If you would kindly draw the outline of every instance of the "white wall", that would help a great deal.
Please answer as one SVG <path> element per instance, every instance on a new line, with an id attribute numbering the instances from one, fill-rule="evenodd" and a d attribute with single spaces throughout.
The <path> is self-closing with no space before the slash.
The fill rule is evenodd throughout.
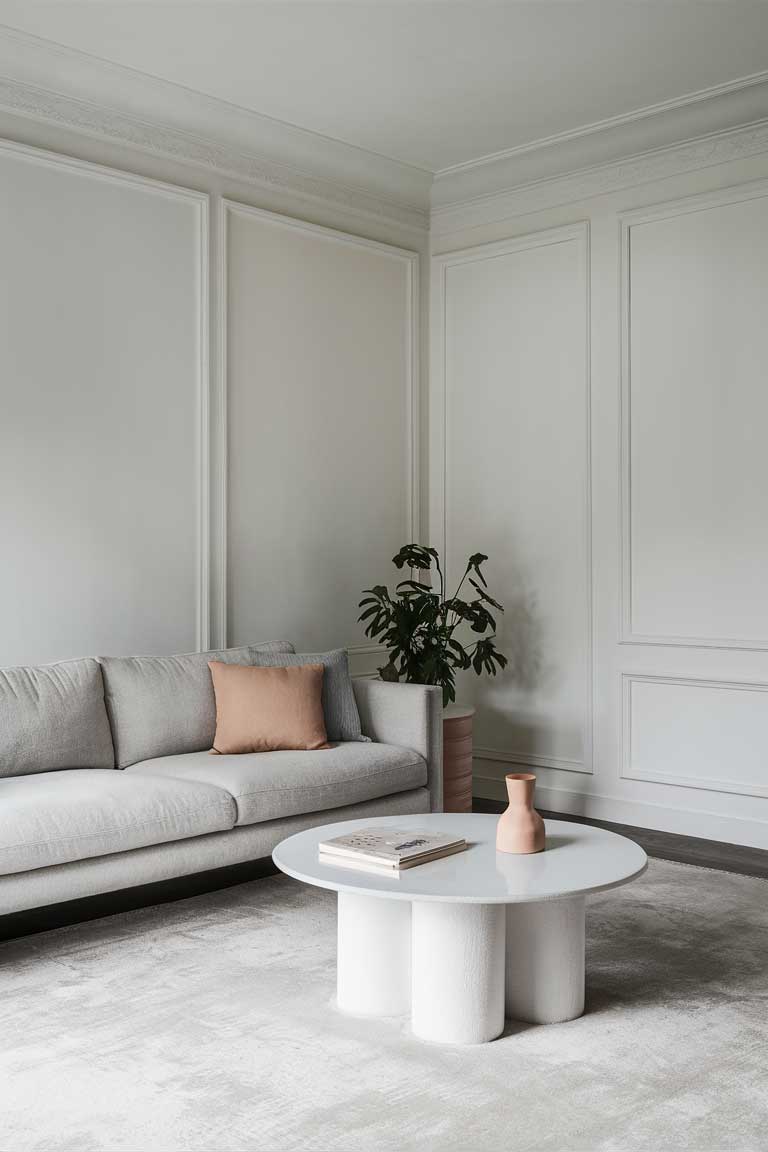
<path id="1" fill-rule="evenodd" d="M 465 681 L 461 691 L 479 704 L 476 792 L 501 798 L 510 763 L 535 767 L 541 806 L 767 847 L 766 744 L 768 645 L 765 595 L 765 301 L 768 297 L 768 134 L 760 126 L 459 204 L 442 202 L 432 216 L 434 369 L 429 406 L 417 383 L 425 368 L 426 278 L 415 273 L 428 245 L 419 210 L 262 162 L 232 146 L 211 147 L 121 115 L 39 96 L 19 113 L 0 112 L 0 153 L 0 251 L 2 255 L 0 664 L 51 660 L 92 652 L 171 651 L 285 634 L 302 647 L 347 643 L 359 674 L 381 662 L 355 622 L 358 589 L 389 574 L 389 556 L 412 533 L 446 548 L 452 571 L 470 550 L 487 551 L 492 589 L 508 604 L 501 637 L 512 666 L 497 682 Z"/>
<path id="2" fill-rule="evenodd" d="M 435 445 L 434 460 L 439 477 L 433 488 L 433 515 L 446 561 L 449 588 L 454 589 L 472 552 L 490 552 L 486 574 L 507 612 L 500 620 L 499 640 L 515 669 L 496 679 L 464 677 L 460 694 L 479 708 L 475 737 L 477 759 L 559 766 L 578 772 L 591 771 L 590 666 L 590 588 L 588 494 L 589 379 L 588 364 L 587 232 L 581 225 L 466 251 L 437 265 L 441 274 L 433 288 L 437 337 L 433 354 L 436 378 L 433 406 L 434 425 L 445 430 L 444 443 Z"/>
<path id="3" fill-rule="evenodd" d="M 768 401 L 765 370 L 768 363 L 768 190 L 768 186 L 669 204 L 649 213 L 634 213 L 624 220 L 623 310 L 626 327 L 624 472 L 625 520 L 624 639 L 768 648 L 768 535 L 765 529 L 766 508 Z"/>
<path id="4" fill-rule="evenodd" d="M 0 348 L 2 391 L 0 446 L 3 560 L 0 566 L 1 643 L 3 663 L 43 661 L 79 653 L 188 650 L 205 641 L 206 564 L 200 427 L 207 380 L 206 199 L 194 193 L 13 148 L 0 148 Z"/>
<path id="5" fill-rule="evenodd" d="M 490 589 L 507 605 L 500 636 L 511 667 L 495 681 L 462 686 L 478 705 L 475 793 L 502 799 L 509 764 L 535 767 L 540 806 L 768 848 L 768 536 L 765 517 L 768 335 L 768 156 L 728 159 L 727 140 L 718 154 L 724 162 L 676 173 L 673 156 L 664 160 L 670 175 L 660 179 L 657 156 L 627 168 L 544 185 L 536 211 L 534 190 L 522 189 L 434 214 L 431 538 L 446 543 L 453 569 L 468 550 L 488 552 Z M 601 180 L 606 191 L 583 196 L 582 189 Z"/>
<path id="6" fill-rule="evenodd" d="M 0 454 L 2 563 L 0 567 L 0 664 L 44 662 L 91 653 L 173 652 L 282 636 L 303 648 L 347 644 L 353 651 L 353 672 L 366 673 L 382 661 L 356 621 L 360 590 L 383 577 L 395 550 L 417 531 L 419 507 L 419 263 L 426 232 L 374 214 L 343 189 L 327 200 L 282 186 L 262 186 L 203 167 L 139 153 L 39 124 L 23 124 L 3 114 L 0 127 L 31 143 L 0 142 L 0 379 L 1 383 Z"/>
<path id="7" fill-rule="evenodd" d="M 417 344 L 416 255 L 229 203 L 225 204 L 227 312 L 227 383 L 229 426 L 229 640 L 236 644 L 261 635 L 286 635 L 309 652 L 347 645 L 358 668 L 374 655 L 357 622 L 360 591 L 388 577 L 393 554 L 416 534 L 415 357 Z"/>

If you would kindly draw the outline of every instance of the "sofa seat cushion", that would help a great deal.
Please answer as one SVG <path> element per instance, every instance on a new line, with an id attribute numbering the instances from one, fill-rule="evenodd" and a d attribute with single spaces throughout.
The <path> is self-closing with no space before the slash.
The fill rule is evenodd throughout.
<path id="1" fill-rule="evenodd" d="M 91 769 L 45 773 L 0 779 L 0 875 L 22 872 L 90 857 L 95 857 L 233 828 L 237 807 L 228 791 L 205 782 L 154 775 L 131 775 L 113 770 Z"/>
<path id="2" fill-rule="evenodd" d="M 216 785 L 227 790 L 237 804 L 237 825 L 245 825 L 347 805 L 420 787 L 426 783 L 427 767 L 423 758 L 409 749 L 376 743 L 343 742 L 317 751 L 280 751 L 233 755 L 198 753 L 153 759 L 132 766 L 125 773 L 166 778 L 170 777 Z"/>

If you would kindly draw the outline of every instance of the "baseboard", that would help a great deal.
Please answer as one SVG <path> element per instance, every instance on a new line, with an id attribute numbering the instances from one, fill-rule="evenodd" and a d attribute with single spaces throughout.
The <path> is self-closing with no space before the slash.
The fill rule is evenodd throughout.
<path id="1" fill-rule="evenodd" d="M 762 821 L 739 818 L 706 811 L 683 809 L 605 795 L 598 793 L 565 789 L 536 785 L 537 806 L 556 813 L 578 815 L 606 821 L 764 850 L 768 850 L 768 825 Z M 507 797 L 503 779 L 475 774 L 473 785 L 473 794 L 482 799 L 502 801 Z"/>

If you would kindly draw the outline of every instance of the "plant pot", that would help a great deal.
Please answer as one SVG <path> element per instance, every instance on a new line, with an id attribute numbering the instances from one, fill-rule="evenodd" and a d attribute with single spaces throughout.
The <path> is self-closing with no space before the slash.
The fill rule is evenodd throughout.
<path id="1" fill-rule="evenodd" d="M 516 854 L 528 854 L 540 852 L 545 849 L 545 829 L 543 820 L 533 806 L 535 783 L 535 776 L 531 773 L 512 773 L 505 776 L 509 803 L 508 807 L 501 816 L 498 822 L 496 843 L 497 851 Z"/>
<path id="2" fill-rule="evenodd" d="M 447 812 L 472 812 L 473 720 L 475 708 L 450 705 L 443 710 L 443 810 Z"/>

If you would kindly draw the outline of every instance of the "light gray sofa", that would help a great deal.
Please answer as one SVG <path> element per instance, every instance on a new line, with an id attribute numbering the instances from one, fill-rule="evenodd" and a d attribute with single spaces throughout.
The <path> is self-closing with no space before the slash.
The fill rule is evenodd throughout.
<path id="1" fill-rule="evenodd" d="M 231 756 L 210 754 L 215 728 L 215 704 L 208 659 L 244 664 L 258 662 L 262 654 L 294 652 L 290 643 L 276 643 L 173 657 L 84 659 L 37 667 L 0 669 L 0 916 L 267 857 L 282 838 L 315 824 L 360 817 L 440 810 L 442 802 L 442 709 L 439 689 L 361 679 L 352 682 L 365 742 L 342 742 L 320 752 L 286 751 Z"/>

